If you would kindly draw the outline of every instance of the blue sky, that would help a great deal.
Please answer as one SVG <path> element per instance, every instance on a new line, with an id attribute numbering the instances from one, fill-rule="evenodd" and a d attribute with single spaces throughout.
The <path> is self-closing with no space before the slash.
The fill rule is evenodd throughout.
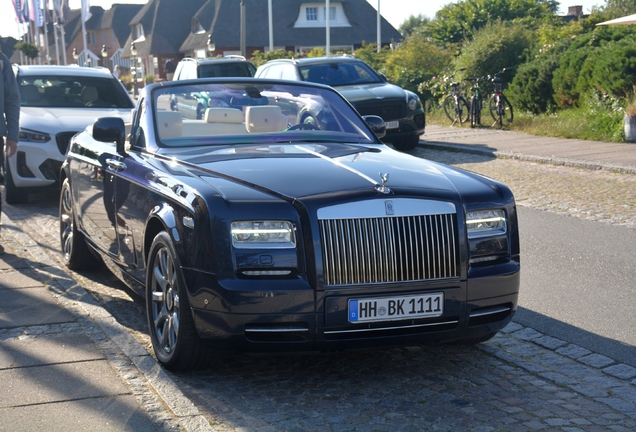
<path id="1" fill-rule="evenodd" d="M 380 0 L 380 11 L 384 18 L 388 20 L 394 27 L 398 28 L 403 21 L 412 15 L 422 15 L 433 19 L 436 12 L 445 5 L 454 2 L 447 0 Z M 4 37 L 9 36 L 17 37 L 18 33 L 18 28 L 15 23 L 13 9 L 11 0 L 0 0 L 0 35 Z M 589 13 L 593 5 L 605 5 L 605 0 L 573 0 L 570 2 L 561 2 L 561 8 L 560 13 L 565 14 L 567 10 L 568 6 L 579 5 L 583 6 L 584 13 Z M 112 3 L 146 3 L 147 0 L 89 0 L 91 5 L 101 6 L 105 9 L 109 9 Z M 70 5 L 72 9 L 80 9 L 81 0 L 70 0 Z M 376 10 L 378 5 L 378 0 L 367 0 Z"/>

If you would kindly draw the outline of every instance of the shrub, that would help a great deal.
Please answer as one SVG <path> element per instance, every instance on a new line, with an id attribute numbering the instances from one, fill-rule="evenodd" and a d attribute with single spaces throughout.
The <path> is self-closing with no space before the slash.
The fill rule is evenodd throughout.
<path id="1" fill-rule="evenodd" d="M 462 77 L 478 77 L 493 74 L 507 67 L 515 68 L 525 60 L 525 54 L 532 46 L 534 35 L 532 31 L 523 26 L 499 21 L 488 25 L 476 33 L 472 41 L 464 45 L 461 52 L 455 63 L 455 69 L 467 68 Z M 511 73 L 507 73 L 501 78 L 508 82 L 512 80 L 516 71 L 514 69 Z"/>
<path id="2" fill-rule="evenodd" d="M 552 112 L 556 109 L 556 104 L 553 97 L 554 91 L 552 83 L 554 72 L 559 66 L 559 60 L 562 54 L 567 48 L 571 42 L 571 39 L 567 39 L 553 46 L 551 45 L 545 45 L 538 50 L 534 58 L 530 61 L 519 66 L 517 72 L 508 89 L 510 98 L 518 109 L 536 114 Z"/>

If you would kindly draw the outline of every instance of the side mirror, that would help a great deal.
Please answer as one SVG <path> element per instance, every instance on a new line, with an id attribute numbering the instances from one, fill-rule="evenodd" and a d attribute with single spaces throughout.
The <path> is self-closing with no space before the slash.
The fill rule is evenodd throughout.
<path id="1" fill-rule="evenodd" d="M 125 155 L 125 147 L 124 147 L 126 136 L 126 131 L 124 122 L 121 118 L 115 117 L 103 117 L 96 120 L 93 126 L 93 138 L 97 141 L 110 143 L 115 142 L 116 144 L 116 150 L 118 154 Z"/>
<path id="2" fill-rule="evenodd" d="M 368 115 L 362 117 L 378 139 L 382 139 L 386 134 L 386 125 L 384 121 L 381 117 L 373 115 Z"/>
<path id="3" fill-rule="evenodd" d="M 388 79 L 384 73 L 378 73 L 381 78 L 383 81 L 388 83 L 389 82 Z"/>

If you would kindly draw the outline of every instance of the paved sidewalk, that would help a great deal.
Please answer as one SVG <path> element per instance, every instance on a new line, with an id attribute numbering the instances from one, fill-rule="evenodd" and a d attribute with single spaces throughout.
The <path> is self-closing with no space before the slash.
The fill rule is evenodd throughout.
<path id="1" fill-rule="evenodd" d="M 1 431 L 148 431 L 211 430 L 208 423 L 143 347 L 61 267 L 34 240 L 3 214 L 1 239 L 6 251 L 0 258 L 0 381 L 3 385 L 0 393 Z"/>
<path id="2" fill-rule="evenodd" d="M 421 138 L 420 145 L 448 149 L 492 154 L 498 157 L 504 157 L 592 169 L 599 169 L 636 174 L 636 143 L 610 143 L 595 141 L 543 137 L 488 128 L 450 127 L 432 125 L 426 127 L 426 132 Z"/>

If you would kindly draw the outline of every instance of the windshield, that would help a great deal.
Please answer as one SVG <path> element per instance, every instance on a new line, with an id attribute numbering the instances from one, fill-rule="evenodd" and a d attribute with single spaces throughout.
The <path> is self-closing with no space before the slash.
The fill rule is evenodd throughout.
<path id="1" fill-rule="evenodd" d="M 305 81 L 313 82 L 333 86 L 370 83 L 377 83 L 382 81 L 374 71 L 369 66 L 362 62 L 340 62 L 334 61 L 334 62 L 309 65 L 299 67 L 300 73 Z"/>
<path id="2" fill-rule="evenodd" d="M 255 67 L 250 63 L 245 62 L 221 63 L 215 64 L 203 64 L 198 67 L 199 71 L 198 76 L 199 78 L 212 77 L 253 77 L 255 73 Z"/>
<path id="3" fill-rule="evenodd" d="M 303 84 L 282 84 L 271 81 L 246 79 L 221 81 L 217 80 L 193 84 L 189 83 L 181 85 L 176 82 L 154 89 L 152 93 L 153 116 L 158 144 L 167 147 L 180 147 L 205 145 L 251 144 L 309 142 L 338 142 L 370 144 L 379 142 L 362 119 L 338 93 L 329 88 L 318 88 Z"/>
<path id="4" fill-rule="evenodd" d="M 109 78 L 74 76 L 19 76 L 18 81 L 21 97 L 21 106 L 26 107 L 69 108 L 77 107 L 88 108 L 116 108 L 129 109 L 134 107 L 132 101 L 121 84 L 114 78 Z"/>

